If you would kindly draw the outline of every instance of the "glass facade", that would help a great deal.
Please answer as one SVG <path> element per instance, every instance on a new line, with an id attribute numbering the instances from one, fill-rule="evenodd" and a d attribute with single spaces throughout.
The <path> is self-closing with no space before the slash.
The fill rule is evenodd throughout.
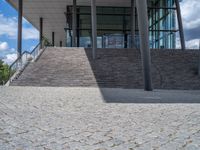
<path id="1" fill-rule="evenodd" d="M 132 20 L 131 13 L 131 8 L 125 7 L 97 7 L 97 48 L 131 48 L 131 18 Z M 175 48 L 175 42 L 176 34 L 177 30 L 175 29 L 176 25 L 175 23 L 176 17 L 174 4 L 174 0 L 149 0 L 148 3 L 149 27 L 149 32 L 150 48 Z M 80 47 L 91 47 L 91 8 L 86 6 L 77 6 L 77 45 Z M 66 14 L 67 22 L 67 28 L 65 29 L 66 33 L 66 45 L 71 48 L 72 44 L 72 6 L 68 6 Z M 135 42 L 134 40 L 135 47 L 139 47 L 139 35 L 137 21 L 137 14 L 135 11 Z"/>
<path id="2" fill-rule="evenodd" d="M 176 46 L 176 32 L 178 31 L 176 28 L 176 10 L 174 2 L 174 0 L 153 0 L 149 1 L 149 28 L 150 32 L 149 35 L 151 48 L 175 48 Z"/>

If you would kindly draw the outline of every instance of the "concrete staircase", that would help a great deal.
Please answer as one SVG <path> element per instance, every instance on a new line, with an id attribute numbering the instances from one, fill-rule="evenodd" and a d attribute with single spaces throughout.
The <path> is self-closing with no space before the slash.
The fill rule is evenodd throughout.
<path id="1" fill-rule="evenodd" d="M 60 48 L 48 47 L 45 51 L 38 60 L 38 61 L 30 64 L 24 71 L 20 77 L 11 83 L 12 86 L 47 86 L 70 87 L 96 87 L 123 88 L 143 88 L 143 80 L 141 58 L 139 50 L 127 49 L 97 49 L 97 60 L 92 60 L 91 49 L 77 48 Z M 152 60 L 152 72 L 154 88 L 165 89 L 200 89 L 200 77 L 197 76 L 198 52 L 194 51 L 167 50 L 151 50 Z"/>

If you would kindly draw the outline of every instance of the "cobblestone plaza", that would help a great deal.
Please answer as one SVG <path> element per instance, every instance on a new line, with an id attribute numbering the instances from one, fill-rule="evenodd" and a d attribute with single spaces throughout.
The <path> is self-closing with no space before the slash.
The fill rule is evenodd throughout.
<path id="1" fill-rule="evenodd" d="M 9 87 L 0 89 L 0 149 L 3 150 L 62 150 L 152 150 L 200 150 L 200 107 L 199 103 L 200 91 L 176 91 L 156 90 L 153 92 L 145 92 L 141 90 L 107 89 L 89 88 L 53 88 Z"/>

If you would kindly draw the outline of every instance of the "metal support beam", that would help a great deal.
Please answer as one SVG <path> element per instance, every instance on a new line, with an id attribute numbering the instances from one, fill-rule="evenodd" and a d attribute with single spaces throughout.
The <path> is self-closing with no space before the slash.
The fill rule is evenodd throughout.
<path id="1" fill-rule="evenodd" d="M 77 23 L 77 7 L 76 0 L 73 0 L 73 5 L 72 12 L 73 10 L 72 24 L 72 29 L 73 33 L 72 38 L 72 45 L 73 47 L 77 47 L 77 39 L 76 41 L 77 37 L 77 29 L 76 31 Z"/>
<path id="2" fill-rule="evenodd" d="M 181 12 L 179 1 L 180 0 L 175 0 L 176 8 L 177 12 L 177 16 L 179 29 L 180 36 L 181 46 L 182 50 L 185 50 L 186 46 L 185 48 L 185 39 L 184 34 L 182 21 Z"/>
<path id="3" fill-rule="evenodd" d="M 23 10 L 23 0 L 18 0 L 18 38 L 17 42 L 18 40 L 17 45 L 17 54 L 18 58 L 21 58 L 22 52 L 22 24 Z"/>
<path id="4" fill-rule="evenodd" d="M 131 47 L 134 48 L 135 48 L 135 0 L 131 0 Z"/>
<path id="5" fill-rule="evenodd" d="M 127 48 L 128 46 L 128 35 L 126 29 L 126 25 L 127 23 L 126 18 L 127 17 L 123 16 L 123 20 L 122 25 L 123 23 L 123 27 L 122 31 L 123 29 L 124 39 L 124 48 Z"/>
<path id="6" fill-rule="evenodd" d="M 136 0 L 137 11 L 138 15 L 138 22 L 140 37 L 140 48 L 142 60 L 143 67 L 144 81 L 144 89 L 147 91 L 151 91 L 153 90 L 152 85 L 151 68 L 151 60 L 149 44 L 149 34 L 148 23 L 147 6 L 147 1 L 145 0 Z"/>
<path id="7" fill-rule="evenodd" d="M 52 32 L 52 46 L 55 46 L 55 34 L 56 33 Z"/>
<path id="8" fill-rule="evenodd" d="M 80 20 L 81 22 L 80 17 L 80 9 L 81 8 L 77 9 L 77 24 L 76 28 L 77 26 L 76 34 L 77 38 L 76 43 L 77 41 L 76 46 L 79 47 L 80 47 Z"/>
<path id="9" fill-rule="evenodd" d="M 43 18 L 41 16 L 40 21 L 40 49 L 44 48 L 43 47 L 42 43 L 43 37 Z"/>
<path id="10" fill-rule="evenodd" d="M 96 14 L 96 0 L 91 0 L 91 13 L 92 27 L 92 55 L 93 59 L 96 59 L 96 55 L 97 43 L 97 29 L 96 25 L 97 27 L 96 23 L 97 25 Z"/>
<path id="11" fill-rule="evenodd" d="M 199 56 L 198 69 L 198 74 L 200 77 L 200 40 L 199 42 Z"/>

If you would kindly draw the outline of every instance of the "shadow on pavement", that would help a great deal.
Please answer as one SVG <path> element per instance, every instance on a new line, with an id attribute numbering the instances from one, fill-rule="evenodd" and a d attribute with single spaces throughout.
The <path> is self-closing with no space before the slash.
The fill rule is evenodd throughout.
<path id="1" fill-rule="evenodd" d="M 152 92 L 147 92 L 142 90 L 128 89 L 107 89 L 102 88 L 101 91 L 103 98 L 106 103 L 200 103 L 200 91 L 186 91 L 180 90 L 182 91 L 172 90 L 155 90 Z"/>

